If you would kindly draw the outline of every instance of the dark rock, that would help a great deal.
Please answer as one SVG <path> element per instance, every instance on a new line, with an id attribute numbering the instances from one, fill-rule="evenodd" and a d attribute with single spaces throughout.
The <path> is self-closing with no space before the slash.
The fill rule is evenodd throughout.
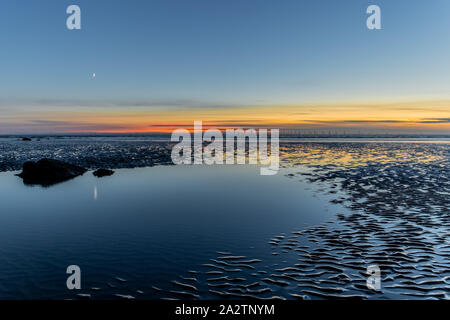
<path id="1" fill-rule="evenodd" d="M 44 158 L 36 162 L 27 161 L 23 165 L 23 171 L 18 176 L 22 178 L 25 184 L 39 184 L 44 186 L 48 186 L 56 183 L 65 181 L 76 177 L 85 173 L 88 169 L 57 160 Z"/>
<path id="2" fill-rule="evenodd" d="M 32 139 L 27 137 L 25 137 L 21 139 L 23 140 L 21 141 L 32 141 Z"/>
<path id="3" fill-rule="evenodd" d="M 106 169 L 100 168 L 102 169 L 99 169 L 93 172 L 93 175 L 100 178 L 100 177 L 109 176 L 110 176 L 115 173 L 113 172 L 115 171 Z"/>

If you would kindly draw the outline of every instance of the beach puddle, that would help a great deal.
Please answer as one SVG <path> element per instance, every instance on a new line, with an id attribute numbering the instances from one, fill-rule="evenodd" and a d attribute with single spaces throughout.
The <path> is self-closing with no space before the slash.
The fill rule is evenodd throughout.
<path id="1" fill-rule="evenodd" d="M 307 184 L 287 179 L 281 174 L 274 176 L 260 176 L 257 166 L 157 166 L 150 168 L 120 169 L 111 176 L 98 179 L 90 171 L 79 177 L 50 187 L 26 186 L 12 171 L 0 174 L 0 199 L 2 206 L 0 217 L 0 240 L 3 244 L 0 251 L 3 262 L 0 266 L 0 298 L 73 298 L 78 299 L 127 298 L 203 298 L 201 276 L 218 277 L 228 274 L 237 275 L 243 270 L 255 273 L 262 260 L 274 263 L 279 260 L 273 256 L 267 239 L 295 226 L 314 225 L 343 212 L 340 207 L 324 210 L 331 198 L 325 194 L 321 199 L 312 197 L 313 190 L 305 191 Z M 79 265 L 82 271 L 82 291 L 71 291 L 66 288 L 66 268 L 70 265 Z M 267 288 L 250 288 L 252 295 L 267 293 Z M 216 251 L 240 252 L 239 256 L 225 254 L 215 257 Z M 239 277 L 233 277 L 225 282 L 235 283 Z M 254 256 L 258 258 L 244 259 L 243 255 Z"/>

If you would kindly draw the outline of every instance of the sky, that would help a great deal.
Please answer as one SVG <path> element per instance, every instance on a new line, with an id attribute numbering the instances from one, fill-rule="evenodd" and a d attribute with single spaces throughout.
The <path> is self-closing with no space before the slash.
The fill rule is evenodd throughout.
<path id="1" fill-rule="evenodd" d="M 226 128 L 231 127 L 286 128 L 389 133 L 450 133 L 450 0 L 413 1 L 313 0 L 128 0 L 3 0 L 0 10 L 0 134 L 87 132 L 169 132 L 175 128 L 192 126 L 194 120 L 202 120 L 206 127 Z M 66 26 L 66 8 L 73 3 L 81 7 L 81 30 L 68 30 Z M 376 3 L 381 9 L 381 30 L 369 30 L 366 26 L 366 7 Z"/>

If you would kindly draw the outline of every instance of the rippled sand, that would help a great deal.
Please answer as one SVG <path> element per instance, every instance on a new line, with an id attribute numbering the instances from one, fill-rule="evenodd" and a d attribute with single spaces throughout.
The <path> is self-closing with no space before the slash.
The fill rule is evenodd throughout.
<path id="1" fill-rule="evenodd" d="M 350 208 L 353 213 L 349 215 L 339 214 L 336 219 L 310 228 L 289 230 L 268 240 L 273 255 L 279 256 L 280 264 L 268 264 L 257 259 L 220 252 L 201 268 L 202 287 L 194 290 L 186 286 L 183 294 L 195 294 L 195 298 L 215 296 L 220 298 L 289 299 L 450 299 L 450 146 L 446 144 L 378 143 L 344 143 L 300 144 L 284 144 L 281 149 L 282 164 L 293 172 L 286 175 L 290 179 L 306 179 L 312 183 L 323 184 L 322 192 L 337 194 L 336 190 L 344 191 L 345 197 L 337 197 L 332 202 Z M 381 270 L 381 291 L 374 291 L 366 286 L 368 265 L 377 265 Z M 183 298 L 180 292 L 169 291 L 171 298 Z M 288 263 L 287 255 L 296 255 L 296 264 Z M 282 291 L 281 295 L 273 294 Z"/>
<path id="2" fill-rule="evenodd" d="M 281 234 L 274 234 L 265 244 L 278 262 L 267 261 L 256 256 L 244 256 L 236 252 L 225 252 L 219 247 L 215 256 L 175 279 L 165 287 L 153 287 L 154 294 L 163 299 L 243 298 L 258 299 L 302 299 L 343 298 L 370 299 L 374 298 L 419 299 L 450 299 L 450 143 L 396 143 L 284 143 L 280 145 L 280 159 L 286 179 L 297 179 L 321 186 L 320 192 L 336 196 L 330 202 L 350 209 L 351 214 L 338 214 L 335 219 L 322 224 L 306 228 L 295 226 Z M 0 143 L 0 170 L 18 170 L 24 161 L 48 157 L 56 158 L 92 168 L 101 166 L 115 168 L 170 164 L 170 144 L 145 141 L 120 141 L 100 139 L 82 143 L 75 140 L 54 140 L 23 142 L 12 141 Z M 378 265 L 381 270 L 381 291 L 370 290 L 366 285 L 368 265 Z M 116 297 L 128 299 L 145 295 L 143 291 L 136 291 L 135 295 L 124 294 L 120 288 L 126 288 L 126 280 L 112 279 L 108 286 L 117 291 Z M 92 288 L 90 293 L 85 293 L 78 298 L 91 298 L 99 288 Z"/>

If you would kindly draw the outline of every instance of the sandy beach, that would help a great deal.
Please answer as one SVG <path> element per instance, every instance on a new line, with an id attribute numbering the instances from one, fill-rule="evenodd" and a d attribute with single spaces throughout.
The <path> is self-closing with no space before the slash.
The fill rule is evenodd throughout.
<path id="1" fill-rule="evenodd" d="M 280 142 L 281 170 L 273 180 L 266 180 L 268 191 L 257 187 L 262 182 L 253 167 L 173 166 L 170 162 L 170 143 L 142 138 L 108 137 L 64 137 L 24 141 L 6 137 L 0 143 L 0 161 L 2 186 L 1 199 L 4 205 L 2 225 L 5 230 L 18 223 L 36 238 L 35 253 L 30 257 L 17 258 L 11 249 L 30 244 L 10 231 L 2 234 L 4 263 L 0 269 L 0 296 L 6 298 L 45 298 L 106 299 L 110 298 L 191 299 L 312 299 L 355 298 L 359 299 L 448 298 L 450 249 L 449 235 L 450 144 L 446 142 L 371 141 L 349 142 Z M 25 287 L 19 287 L 11 280 L 20 277 L 21 269 L 14 266 L 25 264 L 36 271 L 46 263 L 49 252 L 53 252 L 55 268 L 77 257 L 88 265 L 89 283 L 82 292 L 71 294 L 63 287 L 45 286 L 55 275 L 37 281 L 33 271 L 24 281 Z M 78 178 L 49 187 L 25 186 L 14 174 L 24 162 L 49 157 L 87 167 L 90 171 Z M 56 237 L 66 248 L 54 248 L 38 235 L 51 227 L 34 222 L 36 213 L 54 217 L 63 214 L 64 201 L 54 198 L 57 193 L 78 202 L 78 208 L 67 209 L 67 221 L 76 221 L 76 234 L 67 233 L 66 225 Z M 368 265 L 377 265 L 381 270 L 382 291 L 371 290 L 366 285 Z M 227 191 L 237 183 L 256 192 L 244 202 L 240 193 Z M 107 178 L 96 179 L 90 172 L 99 167 L 115 169 L 117 173 Z M 173 187 L 171 205 L 155 196 Z M 19 206 L 14 200 L 23 196 L 30 200 L 30 206 Z M 42 210 L 29 207 L 43 202 Z M 67 245 L 74 240 L 80 249 Z M 116 234 L 105 232 L 104 228 L 115 230 Z M 114 249 L 104 241 L 117 243 Z M 167 270 L 166 258 L 170 262 L 172 270 Z M 59 228 L 69 222 L 57 221 Z M 243 222 L 236 217 L 247 214 Z M 14 211 L 17 218 L 7 219 Z M 125 257 L 129 263 L 117 262 Z M 271 205 L 265 199 L 275 198 Z M 116 224 L 123 220 L 123 229 Z M 202 208 L 195 204 L 204 201 Z M 215 175 L 218 182 L 210 182 Z M 92 186 L 96 196 L 92 200 Z M 182 248 L 192 253 L 188 256 Z M 91 252 L 81 258 L 82 253 Z"/>

